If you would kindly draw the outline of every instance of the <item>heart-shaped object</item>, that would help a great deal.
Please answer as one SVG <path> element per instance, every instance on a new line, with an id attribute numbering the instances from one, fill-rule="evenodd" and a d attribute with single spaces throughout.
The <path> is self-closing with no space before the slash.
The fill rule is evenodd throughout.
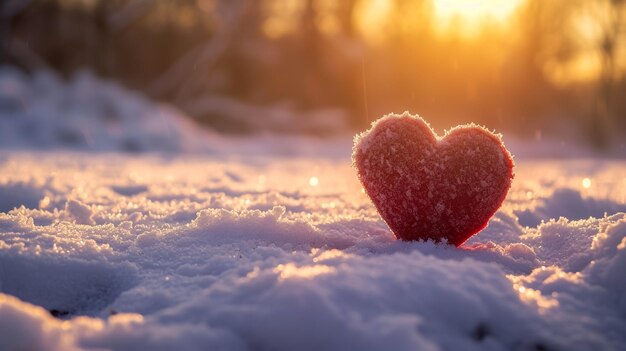
<path id="1" fill-rule="evenodd" d="M 390 114 L 374 122 L 369 130 L 355 137 L 355 142 L 352 158 L 362 185 L 383 219 L 398 238 L 405 240 L 432 240 L 439 241 L 446 239 L 448 243 L 458 246 L 485 227 L 489 220 L 501 205 L 511 185 L 514 165 L 512 158 L 499 137 L 482 127 L 473 124 L 452 128 L 440 139 L 423 119 L 406 112 L 402 115 Z"/>

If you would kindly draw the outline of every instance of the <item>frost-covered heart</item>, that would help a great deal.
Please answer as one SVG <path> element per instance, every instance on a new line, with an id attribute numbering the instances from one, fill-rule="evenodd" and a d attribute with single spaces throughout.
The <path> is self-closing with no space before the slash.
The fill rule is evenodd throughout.
<path id="1" fill-rule="evenodd" d="M 447 239 L 448 243 L 458 246 L 484 228 L 505 199 L 513 178 L 513 160 L 499 137 L 482 127 L 472 124 L 453 128 L 440 138 L 423 119 L 406 112 L 402 115 L 390 114 L 374 122 L 369 130 L 355 137 L 355 142 L 352 158 L 362 185 L 383 219 L 398 238 L 405 240 Z"/>

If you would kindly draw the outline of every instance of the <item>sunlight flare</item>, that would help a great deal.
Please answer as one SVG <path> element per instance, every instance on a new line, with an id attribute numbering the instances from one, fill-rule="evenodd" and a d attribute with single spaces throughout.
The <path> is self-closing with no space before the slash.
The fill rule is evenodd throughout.
<path id="1" fill-rule="evenodd" d="M 450 20 L 451 18 L 458 17 L 468 21 L 478 21 L 487 17 L 499 21 L 505 21 L 519 6 L 522 1 L 516 0 L 468 0 L 464 1 L 448 0 L 433 0 L 436 15 L 442 19 Z"/>

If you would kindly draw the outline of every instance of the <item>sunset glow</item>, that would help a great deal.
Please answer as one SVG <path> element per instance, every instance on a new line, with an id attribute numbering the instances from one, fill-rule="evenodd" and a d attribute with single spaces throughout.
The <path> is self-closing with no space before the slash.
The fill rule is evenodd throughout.
<path id="1" fill-rule="evenodd" d="M 437 19 L 435 27 L 437 31 L 445 34 L 451 31 L 462 37 L 474 37 L 483 29 L 485 24 L 496 25 L 500 26 L 506 29 L 510 28 L 510 21 L 508 21 L 513 15 L 515 11 L 521 4 L 521 0 L 475 0 L 465 1 L 443 0 L 433 0 L 434 16 Z"/>
<path id="2" fill-rule="evenodd" d="M 0 10 L 0 351 L 35 350 L 117 351 L 136 350 L 289 350 L 316 349 L 385 351 L 440 350 L 626 350 L 626 117 L 626 0 L 198 0 L 176 1 L 122 0 L 4 0 Z"/>
<path id="3" fill-rule="evenodd" d="M 515 10 L 520 5 L 521 1 L 517 0 L 469 0 L 465 1 L 445 0 L 433 0 L 435 15 L 441 19 L 449 20 L 456 17 L 466 21 L 475 22 L 487 18 L 499 21 L 505 21 Z"/>

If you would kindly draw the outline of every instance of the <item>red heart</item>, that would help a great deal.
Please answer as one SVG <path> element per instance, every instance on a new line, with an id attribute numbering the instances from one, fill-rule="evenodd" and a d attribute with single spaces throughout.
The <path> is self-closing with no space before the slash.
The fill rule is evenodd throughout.
<path id="1" fill-rule="evenodd" d="M 423 119 L 406 112 L 402 115 L 390 114 L 373 123 L 370 129 L 356 137 L 352 156 L 362 185 L 383 219 L 398 238 L 405 240 L 447 239 L 448 243 L 458 246 L 487 226 L 488 221 L 501 205 L 511 185 L 514 165 L 512 158 L 499 137 L 482 127 L 471 124 L 454 128 L 446 133 L 443 138 L 438 137 Z"/>

